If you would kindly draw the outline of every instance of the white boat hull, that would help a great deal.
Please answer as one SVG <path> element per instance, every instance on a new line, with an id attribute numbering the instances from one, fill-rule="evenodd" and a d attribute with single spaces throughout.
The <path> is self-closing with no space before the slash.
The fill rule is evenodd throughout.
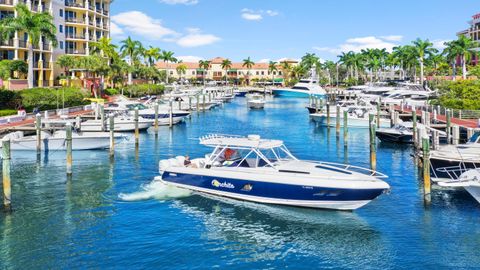
<path id="1" fill-rule="evenodd" d="M 327 123 L 327 116 L 322 114 L 311 114 L 310 117 L 316 122 L 323 126 L 335 127 L 337 119 L 336 115 L 331 115 L 330 117 L 330 121 L 331 122 Z M 348 118 L 348 127 L 363 128 L 369 128 L 369 119 L 367 118 Z M 381 119 L 380 122 L 380 127 L 383 128 L 389 128 L 390 126 L 390 120 L 385 119 Z M 343 123 L 344 123 L 343 117 L 340 117 L 340 126 L 343 127 Z M 375 119 L 375 124 L 377 123 Z"/>

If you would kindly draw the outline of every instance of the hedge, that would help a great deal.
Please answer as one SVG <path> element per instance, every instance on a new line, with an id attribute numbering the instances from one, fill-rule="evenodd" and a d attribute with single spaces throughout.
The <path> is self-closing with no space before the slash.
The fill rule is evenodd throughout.
<path id="1" fill-rule="evenodd" d="M 67 87 L 64 88 L 59 88 L 55 89 L 49 88 L 34 88 L 20 91 L 19 94 L 21 98 L 23 107 L 29 112 L 36 108 L 40 110 L 49 110 L 57 108 L 57 103 L 61 108 L 63 105 L 63 99 L 64 97 L 65 107 L 69 107 L 89 104 L 91 102 L 83 100 L 89 96 L 79 88 Z"/>
<path id="2" fill-rule="evenodd" d="M 0 117 L 13 115 L 17 115 L 17 110 L 11 109 L 2 109 L 4 110 L 0 110 Z"/>
<path id="3" fill-rule="evenodd" d="M 439 101 L 440 104 L 445 107 L 454 109 L 475 110 L 480 110 L 480 80 L 461 80 L 463 81 L 444 82 L 438 86 L 439 91 L 441 94 Z"/>
<path id="4" fill-rule="evenodd" d="M 158 95 L 163 93 L 165 88 L 164 85 L 148 84 L 135 84 L 137 85 L 133 85 L 127 86 L 124 90 L 124 94 L 130 97 L 139 97 L 147 95 Z"/>
<path id="5" fill-rule="evenodd" d="M 19 94 L 19 92 L 16 92 L 8 90 L 0 90 L 0 110 L 5 109 L 17 109 L 21 104 L 21 98 Z"/>

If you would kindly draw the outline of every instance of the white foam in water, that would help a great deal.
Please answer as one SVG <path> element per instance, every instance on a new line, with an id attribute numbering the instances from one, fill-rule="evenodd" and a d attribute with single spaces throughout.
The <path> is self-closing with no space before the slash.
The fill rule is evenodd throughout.
<path id="1" fill-rule="evenodd" d="M 120 193 L 118 196 L 120 200 L 127 201 L 139 201 L 153 199 L 164 200 L 168 199 L 186 197 L 191 195 L 192 193 L 191 191 L 164 184 L 164 183 L 156 179 L 150 183 L 145 185 L 142 185 L 141 190 L 130 194 Z"/>

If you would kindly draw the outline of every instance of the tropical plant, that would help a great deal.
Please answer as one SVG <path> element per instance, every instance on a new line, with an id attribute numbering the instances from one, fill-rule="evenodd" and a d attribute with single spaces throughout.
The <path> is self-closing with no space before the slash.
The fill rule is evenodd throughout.
<path id="1" fill-rule="evenodd" d="M 227 59 L 224 59 L 221 64 L 221 68 L 225 70 L 225 85 L 227 85 L 228 74 L 228 70 L 232 67 L 232 63 L 231 60 Z"/>
<path id="2" fill-rule="evenodd" d="M 162 52 L 159 59 L 163 60 L 166 66 L 166 82 L 168 85 L 169 80 L 168 78 L 169 72 L 168 67 L 168 63 L 172 62 L 173 63 L 174 63 L 178 61 L 173 55 L 174 55 L 174 52 L 168 51 L 162 51 Z"/>
<path id="3" fill-rule="evenodd" d="M 161 52 L 160 48 L 158 48 L 150 46 L 148 50 L 147 48 L 144 52 L 144 57 L 146 61 L 146 62 L 149 66 L 153 66 L 155 63 L 155 62 L 159 60 L 161 56 Z"/>
<path id="4" fill-rule="evenodd" d="M 4 17 L 0 22 L 0 26 L 2 38 L 7 39 L 13 36 L 15 32 L 22 31 L 27 35 L 28 67 L 28 72 L 27 79 L 29 88 L 34 88 L 34 59 L 33 46 L 39 44 L 42 36 L 45 41 L 50 41 L 53 47 L 57 47 L 56 28 L 51 14 L 47 12 L 32 12 L 24 3 L 20 3 L 15 6 L 16 17 Z"/>
<path id="5" fill-rule="evenodd" d="M 433 48 L 433 43 L 432 43 L 427 39 L 428 40 L 423 40 L 419 38 L 416 39 L 416 40 L 412 42 L 414 46 L 414 50 L 419 62 L 420 66 L 420 83 L 423 84 L 424 82 L 424 69 L 425 59 L 428 55 L 429 56 L 438 52 L 437 49 Z"/>
<path id="6" fill-rule="evenodd" d="M 290 72 L 291 74 L 291 68 L 292 68 L 289 62 L 287 61 L 283 61 L 281 62 L 280 63 L 280 68 L 281 68 L 283 72 L 283 76 L 284 82 L 287 82 L 289 78 Z"/>
<path id="7" fill-rule="evenodd" d="M 250 70 L 253 66 L 255 64 L 251 59 L 249 56 L 248 58 L 244 59 L 243 62 L 242 67 L 246 67 L 247 69 L 247 74 L 246 76 L 247 84 L 250 84 Z"/>
<path id="8" fill-rule="evenodd" d="M 199 68 L 202 69 L 202 77 L 203 83 L 205 86 L 205 76 L 210 68 L 211 62 L 207 60 L 199 60 Z"/>
<path id="9" fill-rule="evenodd" d="M 461 60 L 462 70 L 462 77 L 465 81 L 467 74 L 467 62 L 471 59 L 473 55 L 477 54 L 477 52 L 473 49 L 478 47 L 479 45 L 478 43 L 467 37 L 463 35 L 460 35 L 457 40 L 453 41 L 455 48 L 455 52 L 457 53 Z"/>
<path id="10" fill-rule="evenodd" d="M 177 74 L 178 74 L 180 79 L 182 79 L 182 75 L 186 74 L 187 68 L 188 68 L 186 64 L 182 63 L 180 63 L 176 68 Z"/>
<path id="11" fill-rule="evenodd" d="M 139 56 L 143 47 L 139 41 L 135 41 L 129 37 L 128 38 L 120 42 L 121 44 L 120 50 L 122 57 L 128 57 L 128 62 L 129 66 L 133 67 Z M 128 85 L 130 85 L 134 82 L 132 80 L 133 78 L 132 71 L 130 70 L 129 69 L 128 76 Z"/>
<path id="12" fill-rule="evenodd" d="M 274 61 L 270 61 L 268 67 L 268 71 L 271 73 L 272 77 L 272 84 L 273 86 L 275 82 L 275 78 L 274 71 L 275 73 L 278 69 L 277 66 L 277 62 Z"/>

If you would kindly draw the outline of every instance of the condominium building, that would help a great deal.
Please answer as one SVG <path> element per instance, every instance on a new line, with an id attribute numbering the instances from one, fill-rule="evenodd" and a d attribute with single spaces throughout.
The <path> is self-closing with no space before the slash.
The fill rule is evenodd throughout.
<path id="1" fill-rule="evenodd" d="M 55 49 L 51 43 L 46 40 L 42 37 L 39 44 L 33 44 L 34 50 L 34 77 L 35 85 L 40 86 L 52 86 L 56 77 L 65 72 L 55 64 L 57 58 L 61 55 L 65 54 L 82 56 L 89 55 L 89 43 L 97 41 L 101 37 L 109 37 L 110 21 L 109 16 L 110 4 L 112 0 L 0 0 L 0 18 L 11 17 L 16 16 L 14 7 L 19 3 L 23 3 L 34 12 L 48 12 L 53 16 L 55 25 L 57 29 L 57 35 L 58 45 Z M 3 40 L 0 46 L 0 59 L 21 60 L 27 61 L 27 43 L 28 37 L 26 33 L 20 31 L 7 40 Z"/>
<path id="2" fill-rule="evenodd" d="M 468 21 L 469 27 L 468 29 L 461 31 L 457 33 L 457 36 L 463 35 L 468 37 L 480 44 L 480 13 L 479 13 L 472 16 L 471 20 Z M 477 58 L 479 57 L 474 55 L 471 60 L 472 65 L 473 64 L 478 64 L 479 59 Z M 480 51 L 480 46 L 475 50 Z"/>
<path id="3" fill-rule="evenodd" d="M 180 79 L 181 78 L 189 80 L 206 80 L 221 81 L 225 79 L 225 77 L 236 82 L 244 82 L 248 84 L 257 80 L 274 80 L 279 83 L 283 82 L 283 71 L 279 63 L 276 71 L 269 71 L 269 63 L 255 63 L 249 68 L 245 66 L 240 62 L 233 62 L 228 70 L 222 68 L 222 63 L 225 58 L 217 57 L 210 60 L 210 67 L 207 69 L 201 68 L 198 62 L 192 62 L 172 63 L 158 62 L 156 65 L 159 70 L 163 70 L 168 73 L 170 78 Z M 298 65 L 298 61 L 286 59 L 286 61 L 292 66 Z M 180 65 L 184 65 L 186 69 L 182 74 L 178 68 Z"/>

